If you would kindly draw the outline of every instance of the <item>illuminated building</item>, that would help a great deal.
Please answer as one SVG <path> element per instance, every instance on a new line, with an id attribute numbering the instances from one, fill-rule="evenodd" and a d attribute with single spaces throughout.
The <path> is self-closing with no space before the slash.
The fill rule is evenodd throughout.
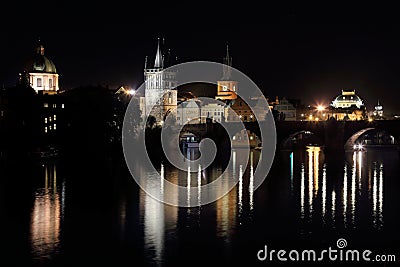
<path id="1" fill-rule="evenodd" d="M 201 122 L 205 123 L 207 119 L 211 119 L 212 122 L 220 122 L 224 121 L 225 117 L 225 108 L 223 105 L 216 103 L 209 103 L 205 105 L 202 105 L 201 108 L 201 113 L 202 119 L 201 117 Z"/>
<path id="2" fill-rule="evenodd" d="M 230 109 L 226 109 L 226 115 L 225 113 L 226 120 L 230 122 L 240 120 L 244 122 L 252 122 L 257 121 L 257 117 L 260 121 L 264 120 L 269 108 L 267 105 L 267 103 L 263 97 L 256 97 L 249 99 L 245 102 L 240 96 L 237 96 L 237 99 L 233 100 L 230 105 Z"/>
<path id="3" fill-rule="evenodd" d="M 223 60 L 223 76 L 221 80 L 217 82 L 217 94 L 215 98 L 218 100 L 233 100 L 237 98 L 237 94 L 236 93 L 238 89 L 238 85 L 237 81 L 233 81 L 231 76 L 232 58 L 229 54 L 229 50 L 227 45 L 226 56 Z"/>
<path id="4" fill-rule="evenodd" d="M 59 91 L 59 87 L 58 74 L 55 66 L 53 62 L 48 58 L 44 55 L 45 51 L 44 47 L 40 42 L 36 48 L 35 54 L 32 60 L 27 64 L 26 71 L 29 75 L 29 82 L 30 86 L 34 89 L 36 93 L 41 92 L 49 94 L 54 94 Z"/>
<path id="5" fill-rule="evenodd" d="M 342 94 L 337 96 L 333 101 L 332 100 L 331 106 L 335 108 L 347 108 L 356 107 L 359 109 L 363 107 L 364 105 L 363 101 L 355 94 L 355 90 L 350 91 L 342 90 Z"/>
<path id="6" fill-rule="evenodd" d="M 147 68 L 147 57 L 146 59 L 144 71 L 145 85 L 144 101 L 145 105 L 141 107 L 143 116 L 146 115 L 151 115 L 155 117 L 158 123 L 162 122 L 170 112 L 175 112 L 177 105 L 177 88 L 176 73 L 174 72 L 165 70 L 169 62 L 170 53 L 163 54 L 160 45 L 160 41 L 158 40 L 157 49 L 153 68 Z"/>
<path id="7" fill-rule="evenodd" d="M 374 108 L 373 115 L 375 119 L 383 119 L 383 106 L 379 103 L 379 99 L 378 102 L 376 106 Z"/>
<path id="8" fill-rule="evenodd" d="M 176 116 L 176 120 L 177 124 L 181 125 L 188 124 L 195 124 L 200 123 L 200 103 L 194 99 L 191 99 L 187 101 L 182 103 L 177 107 Z"/>
<path id="9" fill-rule="evenodd" d="M 282 120 L 291 121 L 295 121 L 296 119 L 296 110 L 294 106 L 285 98 L 279 101 L 277 96 L 275 104 L 273 108 L 277 111 L 279 112 L 279 119 Z"/>
<path id="10" fill-rule="evenodd" d="M 225 106 L 218 103 L 205 103 L 199 100 L 195 99 L 191 99 L 184 102 L 177 106 L 176 117 L 176 122 L 180 125 L 189 124 L 206 123 L 208 118 L 212 122 L 221 122 L 224 120 Z"/>
<path id="11" fill-rule="evenodd" d="M 366 109 L 362 100 L 359 96 L 356 95 L 355 90 L 347 91 L 342 89 L 342 93 L 335 98 L 332 102 L 330 106 L 330 116 L 337 120 L 362 120 L 366 118 Z"/>

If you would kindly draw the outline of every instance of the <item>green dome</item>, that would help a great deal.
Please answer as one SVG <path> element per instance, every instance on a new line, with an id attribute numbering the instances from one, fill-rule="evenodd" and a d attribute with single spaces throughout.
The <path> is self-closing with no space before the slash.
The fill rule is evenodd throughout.
<path id="1" fill-rule="evenodd" d="M 32 72 L 47 73 L 57 74 L 57 71 L 55 66 L 53 62 L 45 56 L 44 55 L 44 49 L 43 45 L 39 45 L 36 50 L 36 53 L 32 60 L 28 63 L 28 72 Z"/>

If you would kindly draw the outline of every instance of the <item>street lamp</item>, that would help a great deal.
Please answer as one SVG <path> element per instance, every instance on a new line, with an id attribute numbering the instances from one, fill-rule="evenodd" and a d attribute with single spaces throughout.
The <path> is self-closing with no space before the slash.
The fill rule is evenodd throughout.
<path id="1" fill-rule="evenodd" d="M 317 112 L 318 112 L 316 120 L 317 118 L 320 119 L 318 118 L 322 119 L 325 119 L 325 113 L 323 113 L 325 111 L 325 107 L 321 105 L 318 105 L 316 108 Z M 321 112 L 322 114 L 323 112 L 322 116 L 321 118 Z"/>

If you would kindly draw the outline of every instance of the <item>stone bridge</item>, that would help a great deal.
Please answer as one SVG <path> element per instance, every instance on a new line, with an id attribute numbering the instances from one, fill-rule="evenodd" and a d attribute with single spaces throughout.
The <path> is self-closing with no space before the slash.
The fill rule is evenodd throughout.
<path id="1" fill-rule="evenodd" d="M 279 121 L 275 122 L 277 142 L 277 148 L 281 147 L 287 140 L 301 133 L 309 132 L 315 135 L 322 142 L 325 147 L 335 149 L 343 149 L 345 145 L 352 145 L 357 139 L 357 138 L 371 130 L 381 130 L 394 137 L 395 144 L 400 144 L 400 120 L 376 120 L 371 122 L 367 121 L 341 121 L 331 120 L 329 121 Z M 224 129 L 218 124 L 209 123 L 207 124 L 191 124 L 185 125 L 183 129 L 193 133 L 199 137 L 209 136 L 215 134 L 220 134 Z M 267 122 L 243 122 L 246 129 L 255 134 L 261 138 L 260 127 L 267 129 L 269 128 Z M 233 129 L 240 129 L 241 122 L 231 122 L 226 124 Z"/>

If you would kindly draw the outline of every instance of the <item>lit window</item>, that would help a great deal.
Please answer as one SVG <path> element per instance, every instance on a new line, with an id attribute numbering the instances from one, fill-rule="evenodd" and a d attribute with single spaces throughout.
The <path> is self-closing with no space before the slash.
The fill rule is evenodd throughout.
<path id="1" fill-rule="evenodd" d="M 52 120 L 52 117 L 49 117 L 49 122 L 53 121 Z"/>
<path id="2" fill-rule="evenodd" d="M 45 127 L 44 130 L 45 133 L 47 133 L 47 127 Z"/>
<path id="3" fill-rule="evenodd" d="M 50 130 L 52 130 L 52 126 L 50 124 L 49 129 Z"/>
<path id="4" fill-rule="evenodd" d="M 51 79 L 49 79 L 49 88 L 52 88 L 53 86 L 53 80 Z"/>
<path id="5" fill-rule="evenodd" d="M 48 108 L 48 103 L 44 103 L 44 108 Z"/>
<path id="6" fill-rule="evenodd" d="M 56 124 L 54 124 L 53 127 L 54 130 L 56 130 Z"/>
<path id="7" fill-rule="evenodd" d="M 41 78 L 37 78 L 37 87 L 42 87 L 42 79 Z"/>
<path id="8" fill-rule="evenodd" d="M 53 108 L 56 108 L 58 106 L 55 104 L 53 104 Z"/>
<path id="9" fill-rule="evenodd" d="M 47 123 L 47 118 L 44 118 L 44 122 Z"/>
<path id="10" fill-rule="evenodd" d="M 54 122 L 56 119 L 56 115 L 53 116 Z"/>
<path id="11" fill-rule="evenodd" d="M 4 111 L 2 109 L 1 113 L 1 117 L 5 116 L 4 115 Z"/>
<path id="12" fill-rule="evenodd" d="M 233 136 L 232 140 L 236 140 L 236 136 Z"/>
<path id="13" fill-rule="evenodd" d="M 63 109 L 65 107 L 64 104 L 61 104 L 61 108 Z"/>

